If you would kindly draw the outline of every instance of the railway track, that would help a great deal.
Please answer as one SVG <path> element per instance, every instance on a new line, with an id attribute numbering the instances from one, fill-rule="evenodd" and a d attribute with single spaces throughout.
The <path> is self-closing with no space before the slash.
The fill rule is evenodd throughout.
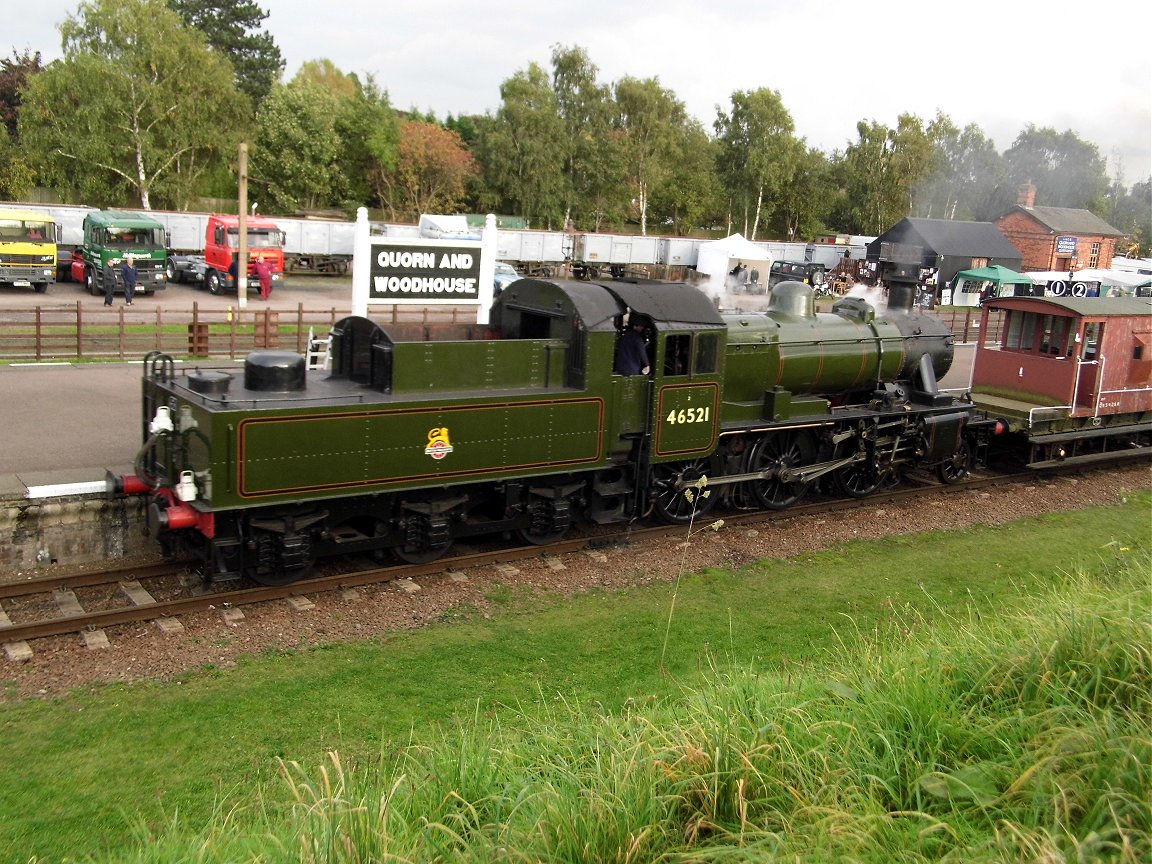
<path id="1" fill-rule="evenodd" d="M 249 587 L 206 589 L 198 577 L 189 579 L 185 564 L 168 562 L 70 573 L 56 573 L 16 582 L 0 584 L 0 641 L 9 659 L 16 661 L 31 658 L 30 642 L 71 633 L 81 634 L 92 648 L 107 644 L 106 627 L 156 621 L 160 631 L 180 631 L 179 617 L 218 609 L 227 615 L 230 610 L 297 597 L 502 564 L 614 546 L 684 539 L 686 525 L 628 526 L 595 536 L 576 537 L 546 546 L 505 547 L 466 552 L 424 564 L 375 567 L 325 574 L 280 587 Z M 702 516 L 697 529 L 722 518 L 727 527 L 759 527 L 792 520 L 899 503 L 923 497 L 955 495 L 1037 479 L 1034 472 L 975 477 L 961 484 L 949 485 L 914 477 L 899 488 L 881 491 L 862 499 L 820 499 L 776 511 L 732 511 Z"/>

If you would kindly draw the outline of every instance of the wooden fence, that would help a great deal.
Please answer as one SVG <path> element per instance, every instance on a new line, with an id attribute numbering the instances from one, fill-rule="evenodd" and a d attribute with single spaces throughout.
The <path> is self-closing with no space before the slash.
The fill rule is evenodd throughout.
<path id="1" fill-rule="evenodd" d="M 933 314 L 949 327 L 959 343 L 974 342 L 978 336 L 982 309 L 970 307 L 946 307 L 941 309 L 931 310 L 929 314 Z M 990 319 L 987 339 L 988 343 L 999 343 L 1002 324 L 1004 319 L 1004 315 L 994 314 Z"/>
<path id="2" fill-rule="evenodd" d="M 177 357 L 207 357 L 239 359 L 254 350 L 274 348 L 306 353 L 310 336 L 325 339 L 334 323 L 348 315 L 346 309 L 305 309 L 302 303 L 294 310 L 248 309 L 202 309 L 195 302 L 190 310 L 158 307 L 128 308 L 120 305 L 112 309 L 86 307 L 78 301 L 74 307 L 60 305 L 0 310 L 0 362 L 71 360 L 137 359 L 156 349 Z M 438 325 L 458 325 L 448 329 L 462 331 L 458 338 L 469 338 L 465 332 L 475 320 L 475 308 L 462 306 L 413 307 L 393 306 L 373 309 L 372 319 L 403 333 L 405 339 L 422 338 L 420 333 Z"/>
<path id="3" fill-rule="evenodd" d="M 0 309 L 0 362 L 71 360 L 137 359 L 156 349 L 177 357 L 241 358 L 252 350 L 276 348 L 306 354 L 310 337 L 325 338 L 333 325 L 348 314 L 335 308 L 306 310 L 301 303 L 295 310 L 239 309 L 203 310 L 195 302 L 190 310 L 158 307 L 95 309 L 78 302 L 73 306 L 40 306 L 18 309 Z M 373 309 L 372 316 L 400 340 L 427 339 L 434 330 L 443 338 L 472 339 L 476 308 L 468 306 L 413 307 L 400 305 Z M 942 309 L 932 312 L 955 332 L 958 342 L 974 341 L 978 333 L 980 309 Z M 998 326 L 1002 316 L 994 316 L 990 340 L 999 340 Z"/>

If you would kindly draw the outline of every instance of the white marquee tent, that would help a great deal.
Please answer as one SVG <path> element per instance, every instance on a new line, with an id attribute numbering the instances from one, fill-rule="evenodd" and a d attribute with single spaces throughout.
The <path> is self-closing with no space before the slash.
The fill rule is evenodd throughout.
<path id="1" fill-rule="evenodd" d="M 771 254 L 762 246 L 746 239 L 741 234 L 737 233 L 725 238 L 700 244 L 696 268 L 698 272 L 714 276 L 723 276 L 730 272 L 738 263 L 743 263 L 749 270 L 756 269 L 761 273 L 761 283 L 766 283 L 772 259 Z"/>

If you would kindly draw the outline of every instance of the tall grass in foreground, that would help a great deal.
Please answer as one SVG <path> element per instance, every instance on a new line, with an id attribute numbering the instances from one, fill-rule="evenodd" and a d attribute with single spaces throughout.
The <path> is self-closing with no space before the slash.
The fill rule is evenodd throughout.
<path id="1" fill-rule="evenodd" d="M 336 752 L 323 767 L 282 766 L 293 803 L 278 812 L 257 804 L 221 812 L 205 832 L 174 822 L 158 835 L 142 830 L 139 852 L 126 860 L 142 862 L 390 862 L 395 861 L 716 862 L 753 860 L 899 862 L 1100 861 L 1147 862 L 1152 854 L 1149 767 L 1152 763 L 1152 552 L 1115 549 L 1116 559 L 1099 578 L 1077 577 L 990 620 L 923 620 L 909 610 L 893 609 L 886 623 L 865 634 L 847 625 L 838 653 L 792 677 L 746 669 L 715 670 L 711 683 L 673 702 L 636 705 L 613 715 L 573 703 L 495 718 L 477 714 L 451 731 L 380 756 L 376 764 L 345 764 Z"/>

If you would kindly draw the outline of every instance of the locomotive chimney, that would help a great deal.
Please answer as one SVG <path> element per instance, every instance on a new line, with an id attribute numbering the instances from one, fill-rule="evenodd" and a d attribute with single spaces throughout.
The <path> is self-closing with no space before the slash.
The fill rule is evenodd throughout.
<path id="1" fill-rule="evenodd" d="M 1034 208 L 1035 204 L 1036 188 L 1030 179 L 1018 189 L 1018 206 L 1028 209 Z"/>
<path id="2" fill-rule="evenodd" d="M 899 282 L 894 281 L 889 285 L 887 309 L 890 313 L 899 312 L 909 313 L 913 309 L 915 297 L 915 283 Z"/>

